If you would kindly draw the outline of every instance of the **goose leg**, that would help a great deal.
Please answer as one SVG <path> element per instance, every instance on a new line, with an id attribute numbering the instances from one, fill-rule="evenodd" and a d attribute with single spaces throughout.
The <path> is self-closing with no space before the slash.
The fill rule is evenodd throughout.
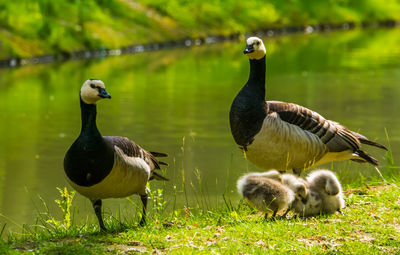
<path id="1" fill-rule="evenodd" d="M 286 218 L 287 215 L 290 210 L 290 208 L 288 208 L 281 217 L 284 218 Z"/>
<path id="2" fill-rule="evenodd" d="M 140 195 L 141 200 L 143 205 L 143 209 L 142 216 L 141 220 L 139 224 L 140 226 L 144 226 L 146 223 L 146 212 L 147 202 L 148 198 L 146 193 L 145 195 Z"/>
<path id="3" fill-rule="evenodd" d="M 276 218 L 277 210 L 275 210 L 272 215 L 270 219 L 272 220 L 270 221 L 276 221 Z"/>
<path id="4" fill-rule="evenodd" d="M 100 228 L 102 231 L 106 231 L 106 229 L 104 225 L 101 212 L 102 202 L 99 198 L 98 200 L 91 201 L 96 215 L 98 219 Z"/>
<path id="5" fill-rule="evenodd" d="M 276 212 L 275 210 L 270 218 L 268 218 L 268 213 L 269 212 L 265 213 L 264 218 L 264 220 L 268 220 L 275 221 L 276 220 L 275 216 L 276 217 L 277 210 Z"/>
<path id="6" fill-rule="evenodd" d="M 298 176 L 300 176 L 301 172 L 301 169 L 293 169 L 292 171 L 294 172 L 292 173 Z"/>

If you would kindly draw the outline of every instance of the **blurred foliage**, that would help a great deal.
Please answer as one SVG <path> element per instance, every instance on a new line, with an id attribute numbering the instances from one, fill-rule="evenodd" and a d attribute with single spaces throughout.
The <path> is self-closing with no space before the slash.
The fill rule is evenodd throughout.
<path id="1" fill-rule="evenodd" d="M 197 37 L 212 34 L 225 34 L 250 31 L 270 27 L 324 23 L 332 23 L 353 22 L 357 24 L 366 21 L 372 22 L 380 20 L 400 20 L 400 0 L 389 0 L 385 1 L 371 0 L 331 0 L 327 1 L 313 0 L 290 0 L 286 1 L 272 0 L 237 1 L 233 0 L 216 1 L 204 0 L 84 0 L 27 0 L 9 1 L 1 0 L 0 5 L 0 59 L 11 56 L 17 56 L 26 57 L 48 53 L 69 52 L 75 50 L 107 47 L 115 48 L 137 43 L 142 43 L 181 39 L 187 37 Z"/>

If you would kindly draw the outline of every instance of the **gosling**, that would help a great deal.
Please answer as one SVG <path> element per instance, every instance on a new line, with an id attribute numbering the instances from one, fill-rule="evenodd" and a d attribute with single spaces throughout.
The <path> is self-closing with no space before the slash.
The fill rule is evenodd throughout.
<path id="1" fill-rule="evenodd" d="M 303 217 L 307 217 L 317 215 L 321 213 L 322 207 L 322 201 L 321 197 L 317 191 L 314 187 L 310 186 L 310 183 L 306 180 L 300 177 L 298 177 L 292 174 L 283 174 L 281 177 L 283 184 L 293 191 L 294 195 L 295 195 L 295 199 L 292 204 L 290 209 L 291 209 L 297 214 Z M 284 213 L 285 217 L 289 210 Z"/>
<path id="2" fill-rule="evenodd" d="M 292 209 L 299 214 L 308 216 L 320 213 L 321 205 L 321 201 L 320 197 L 316 191 L 308 189 L 308 184 L 306 180 L 293 174 L 282 174 L 276 170 L 271 170 L 264 173 L 257 173 L 258 176 L 264 176 L 277 181 L 281 183 L 292 191 L 294 195 L 294 199 L 291 205 L 281 217 L 286 217 L 287 213 Z"/>
<path id="3" fill-rule="evenodd" d="M 270 212 L 272 211 L 272 220 L 276 217 L 277 213 L 284 210 L 287 210 L 295 199 L 293 191 L 281 183 L 281 181 L 272 178 L 279 178 L 279 173 L 270 171 L 263 173 L 250 173 L 243 176 L 239 179 L 237 183 L 237 187 L 239 194 L 243 196 L 249 203 L 253 207 L 258 210 L 265 213 L 264 219 L 267 219 Z"/>
<path id="4" fill-rule="evenodd" d="M 337 211 L 341 213 L 341 209 L 344 208 L 344 199 L 340 183 L 336 177 L 331 171 L 325 170 L 318 170 L 312 172 L 304 179 L 291 174 L 283 174 L 281 177 L 282 183 L 288 187 L 294 192 L 295 200 L 293 201 L 291 209 L 296 213 L 303 217 L 308 217 L 323 214 L 331 214 Z"/>
<path id="5" fill-rule="evenodd" d="M 335 174 L 331 171 L 327 170 L 317 170 L 310 173 L 306 178 L 306 179 L 309 184 L 310 188 L 316 191 L 319 195 L 322 201 L 322 206 L 321 211 L 322 213 L 331 214 L 337 212 L 342 213 L 341 209 L 342 210 L 345 206 L 344 198 L 341 185 Z"/>

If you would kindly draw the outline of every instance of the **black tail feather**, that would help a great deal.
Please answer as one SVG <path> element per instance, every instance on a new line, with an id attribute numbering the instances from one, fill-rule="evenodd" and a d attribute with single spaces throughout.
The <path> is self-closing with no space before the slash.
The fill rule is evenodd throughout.
<path id="1" fill-rule="evenodd" d="M 352 161 L 359 163 L 366 163 L 366 161 L 361 159 L 349 159 Z"/>
<path id="2" fill-rule="evenodd" d="M 167 163 L 160 161 L 157 160 L 156 157 L 166 157 L 169 155 L 165 153 L 149 151 L 149 153 L 150 153 L 152 157 L 151 158 L 152 162 L 154 163 L 155 169 L 160 169 L 160 165 L 168 166 L 168 163 Z"/>
<path id="3" fill-rule="evenodd" d="M 386 150 L 389 150 L 386 147 L 378 143 L 371 141 L 366 137 L 356 132 L 352 131 L 350 132 L 358 139 L 360 143 L 368 145 L 373 146 Z"/>
<path id="4" fill-rule="evenodd" d="M 157 172 L 153 171 L 149 179 L 150 180 L 157 179 L 155 180 L 160 180 L 169 181 L 169 179 L 163 176 Z"/>
<path id="5" fill-rule="evenodd" d="M 150 151 L 151 154 L 156 157 L 168 157 L 168 154 L 159 152 L 156 152 Z"/>
<path id="6" fill-rule="evenodd" d="M 363 159 L 367 162 L 371 164 L 376 166 L 378 165 L 378 161 L 374 158 L 363 151 L 362 150 L 358 150 L 354 152 L 356 153 L 355 154 L 362 158 Z M 357 159 L 351 159 L 354 161 L 358 162 L 361 160 Z"/>
<path id="7" fill-rule="evenodd" d="M 165 162 L 159 161 L 157 162 L 161 165 L 169 166 L 169 164 Z"/>
<path id="8" fill-rule="evenodd" d="M 366 139 L 362 138 L 358 138 L 361 143 L 364 144 L 377 147 L 385 150 L 389 150 L 386 147 L 380 144 L 369 140 L 365 138 Z"/>

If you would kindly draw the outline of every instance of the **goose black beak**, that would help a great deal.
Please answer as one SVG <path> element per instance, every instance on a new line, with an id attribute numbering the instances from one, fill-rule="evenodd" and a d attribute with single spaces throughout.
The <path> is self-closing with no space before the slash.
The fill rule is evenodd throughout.
<path id="1" fill-rule="evenodd" d="M 111 95 L 103 88 L 99 88 L 98 91 L 99 89 L 99 94 L 98 96 L 102 98 L 107 98 L 111 99 Z"/>
<path id="2" fill-rule="evenodd" d="M 244 54 L 248 54 L 249 53 L 254 52 L 254 50 L 253 45 L 247 45 L 244 51 L 243 52 Z"/>

